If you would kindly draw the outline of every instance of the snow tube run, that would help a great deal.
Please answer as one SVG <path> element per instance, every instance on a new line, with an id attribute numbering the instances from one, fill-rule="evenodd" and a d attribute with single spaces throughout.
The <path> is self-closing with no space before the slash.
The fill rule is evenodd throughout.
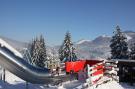
<path id="1" fill-rule="evenodd" d="M 0 65 L 12 73 L 24 80 L 31 83 L 42 84 L 47 84 L 55 82 L 60 80 L 65 77 L 67 76 L 65 75 L 53 77 L 51 77 L 49 69 L 45 68 L 44 69 L 35 67 L 29 64 L 23 59 L 21 54 L 7 43 L 4 40 L 0 39 Z"/>

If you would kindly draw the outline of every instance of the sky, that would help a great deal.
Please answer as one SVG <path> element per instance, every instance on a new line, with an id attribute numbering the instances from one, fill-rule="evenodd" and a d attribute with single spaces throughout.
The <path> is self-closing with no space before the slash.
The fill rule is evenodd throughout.
<path id="1" fill-rule="evenodd" d="M 133 31 L 135 31 L 135 0 L 0 0 L 0 36 L 4 36 L 13 39 L 20 41 L 28 42 L 32 40 L 33 38 L 42 34 L 44 37 L 47 44 L 51 45 L 55 45 L 60 44 L 64 41 L 65 34 L 68 30 L 70 32 L 72 37 L 72 41 L 75 42 L 82 39 L 92 40 L 98 36 L 103 35 L 113 35 L 113 31 L 114 31 L 117 25 L 119 25 L 123 32 L 124 31 L 128 30 Z"/>

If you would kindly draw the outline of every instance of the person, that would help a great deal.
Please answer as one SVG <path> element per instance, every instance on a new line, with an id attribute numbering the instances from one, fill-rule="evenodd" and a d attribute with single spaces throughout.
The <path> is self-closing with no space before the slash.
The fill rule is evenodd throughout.
<path id="1" fill-rule="evenodd" d="M 58 74 L 59 77 L 60 67 L 57 67 L 56 69 L 56 73 Z"/>
<path id="2" fill-rule="evenodd" d="M 84 70 L 80 70 L 78 73 L 78 80 L 82 82 L 86 82 L 87 76 L 87 71 L 85 67 Z"/>
<path id="3" fill-rule="evenodd" d="M 83 73 L 84 79 L 85 82 L 87 78 L 87 68 L 85 67 L 83 71 L 84 75 Z"/>
<path id="4" fill-rule="evenodd" d="M 74 71 L 72 69 L 70 72 L 70 80 L 71 82 L 74 78 Z"/>

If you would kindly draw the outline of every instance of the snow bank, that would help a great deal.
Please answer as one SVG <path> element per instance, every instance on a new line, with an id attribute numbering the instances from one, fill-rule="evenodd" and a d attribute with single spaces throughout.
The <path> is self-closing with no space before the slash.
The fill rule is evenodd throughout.
<path id="1" fill-rule="evenodd" d="M 83 89 L 85 89 L 135 89 L 135 86 L 131 86 L 125 83 L 122 83 L 120 84 L 115 81 L 110 81 L 110 82 L 96 86 L 96 85 L 86 88 Z M 83 87 L 84 83 L 83 85 L 81 85 L 73 89 L 82 89 L 84 88 Z"/>
<path id="2" fill-rule="evenodd" d="M 5 81 L 9 83 L 10 84 L 16 84 L 21 83 L 25 83 L 25 81 L 18 77 L 8 71 L 6 71 L 5 74 Z"/>
<path id="3" fill-rule="evenodd" d="M 17 56 L 21 58 L 23 58 L 22 54 L 16 50 L 16 49 L 11 46 L 6 42 L 2 39 L 0 37 L 0 44 L 2 47 L 6 47 L 7 48 L 11 51 Z"/>
<path id="4" fill-rule="evenodd" d="M 126 89 L 124 88 L 120 85 L 120 84 L 115 81 L 112 81 L 107 83 L 106 84 L 100 85 L 95 89 Z"/>
<path id="5" fill-rule="evenodd" d="M 135 89 L 135 85 L 133 86 L 128 85 L 130 84 L 124 83 L 119 83 L 115 81 L 112 81 L 112 79 L 104 76 L 105 77 L 103 77 L 97 82 L 98 83 L 93 85 L 93 86 L 86 87 L 88 88 L 85 87 L 89 85 L 87 83 L 83 83 L 75 88 L 73 89 Z M 107 81 L 108 81 L 108 82 L 107 83 Z"/>

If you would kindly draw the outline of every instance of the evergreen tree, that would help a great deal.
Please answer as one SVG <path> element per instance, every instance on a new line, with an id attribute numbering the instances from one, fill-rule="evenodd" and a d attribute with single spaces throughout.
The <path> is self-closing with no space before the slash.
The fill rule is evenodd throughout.
<path id="1" fill-rule="evenodd" d="M 128 57 L 132 60 L 135 60 L 135 43 L 134 43 L 131 48 L 130 56 Z"/>
<path id="2" fill-rule="evenodd" d="M 62 45 L 59 50 L 59 57 L 62 62 L 72 61 L 76 61 L 77 59 L 77 57 L 75 53 L 75 48 L 73 47 L 73 43 L 71 41 L 71 36 L 69 32 L 67 32 L 65 36 L 65 39 Z"/>
<path id="3" fill-rule="evenodd" d="M 50 50 L 53 51 L 48 54 L 48 68 L 51 69 L 55 69 L 53 68 L 57 69 L 55 68 L 60 67 L 60 60 L 58 55 L 56 54 L 59 54 L 55 52 L 58 52 L 53 48 Z"/>
<path id="4" fill-rule="evenodd" d="M 33 51 L 35 42 L 35 40 L 31 39 L 33 40 L 29 43 L 27 48 L 24 48 L 22 54 L 23 52 L 23 58 L 30 64 L 32 64 L 32 59 L 31 55 L 33 55 Z"/>
<path id="5" fill-rule="evenodd" d="M 30 65 L 32 63 L 31 54 L 30 55 L 30 50 L 26 48 L 24 48 L 22 52 L 23 56 L 23 59 L 29 63 Z"/>
<path id="6" fill-rule="evenodd" d="M 35 37 L 37 38 L 34 40 L 33 41 L 31 45 L 30 52 L 32 60 L 32 64 L 38 67 L 42 67 L 42 68 L 46 67 L 47 56 L 46 53 L 46 48 L 45 44 L 44 39 L 41 34 L 40 38 Z"/>
<path id="7" fill-rule="evenodd" d="M 112 53 L 111 59 L 128 59 L 128 46 L 126 40 L 127 39 L 121 31 L 121 30 L 118 25 L 116 28 L 116 31 L 114 32 L 115 34 L 116 35 L 112 36 L 111 45 L 110 43 L 111 51 L 111 55 Z"/>

